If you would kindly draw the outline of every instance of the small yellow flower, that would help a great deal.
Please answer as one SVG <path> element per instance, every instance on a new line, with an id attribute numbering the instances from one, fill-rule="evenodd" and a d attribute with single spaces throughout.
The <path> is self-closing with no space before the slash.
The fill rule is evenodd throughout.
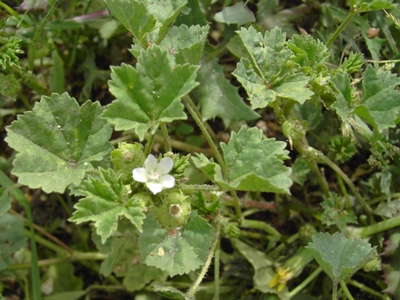
<path id="1" fill-rule="evenodd" d="M 285 268 L 279 267 L 276 272 L 276 273 L 269 283 L 269 288 L 273 288 L 277 286 L 278 293 L 279 292 L 281 292 L 285 286 L 287 282 L 288 281 L 292 278 L 294 274 L 293 273 L 289 268 Z"/>

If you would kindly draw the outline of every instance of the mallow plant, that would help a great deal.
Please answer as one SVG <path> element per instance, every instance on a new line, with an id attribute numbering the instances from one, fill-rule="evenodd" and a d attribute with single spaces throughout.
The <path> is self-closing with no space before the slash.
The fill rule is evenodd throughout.
<path id="1" fill-rule="evenodd" d="M 350 23 L 364 25 L 364 16 L 371 12 L 393 9 L 397 6 L 388 0 L 349 0 L 349 11 L 337 10 L 337 17 L 341 22 L 333 35 L 321 40 L 307 34 L 294 34 L 289 39 L 280 27 L 264 30 L 253 24 L 255 17 L 242 1 L 227 8 L 214 18 L 219 22 L 238 24 L 233 37 L 225 44 L 213 47 L 207 43 L 210 30 L 199 4 L 207 1 L 166 0 L 160 1 L 135 0 L 105 0 L 108 10 L 133 36 L 130 52 L 136 63 L 112 66 L 108 88 L 114 99 L 107 106 L 90 100 L 80 103 L 67 93 L 44 95 L 31 110 L 19 115 L 7 128 L 6 143 L 17 152 L 11 173 L 18 179 L 18 184 L 45 192 L 70 195 L 77 200 L 68 222 L 91 225 L 93 242 L 99 251 L 97 255 L 75 251 L 66 254 L 69 260 L 102 259 L 99 272 L 108 278 L 120 277 L 126 291 L 154 291 L 170 299 L 216 299 L 227 297 L 238 299 L 246 294 L 271 299 L 291 299 L 302 293 L 307 297 L 327 295 L 318 287 L 322 282 L 320 274 L 326 273 L 333 298 L 354 299 L 352 292 L 382 299 L 399 296 L 398 235 L 390 230 L 400 225 L 396 171 L 398 167 L 397 126 L 400 107 L 399 78 L 388 67 L 367 63 L 359 52 L 349 52 L 340 65 L 334 67 L 328 63 L 332 47 Z M 22 199 L 3 172 L 1 179 L 3 208 L 0 227 L 8 228 L 9 236 L 1 235 L 0 270 L 6 270 L 10 264 L 10 255 L 23 246 L 18 231 L 23 223 L 7 211 L 10 202 L 9 193 Z M 173 125 L 190 118 L 209 145 L 209 151 L 192 147 L 185 156 L 171 137 Z M 372 177 L 366 181 L 350 176 L 343 168 L 362 147 L 369 152 Z M 279 232 L 271 219 L 257 218 L 257 213 L 276 209 L 277 215 L 293 212 L 303 224 L 296 224 L 295 232 Z M 221 265 L 234 267 L 232 254 L 223 251 L 222 241 L 249 263 L 245 287 L 233 279 L 235 272 L 222 271 Z M 263 130 L 253 125 L 267 110 L 275 116 L 285 137 L 282 141 L 267 136 Z M 226 73 L 216 59 L 220 51 L 227 51 L 237 57 L 236 69 L 229 74 L 240 90 L 225 77 Z M 231 129 L 229 139 L 221 143 L 207 121 L 220 118 L 224 126 Z M 318 209 L 305 205 L 312 197 L 300 201 L 298 192 L 302 186 L 313 189 L 312 199 L 319 199 Z M 34 286 L 41 285 L 37 266 L 32 270 Z M 395 262 L 389 267 L 382 264 L 378 253 Z M 275 200 L 274 204 L 264 201 L 265 194 Z M 330 135 L 329 143 L 320 142 L 324 135 Z M 161 144 L 160 152 L 154 150 L 155 140 Z M 380 281 L 370 288 L 364 281 Z M 373 196 L 372 185 L 378 188 L 379 196 Z M 111 137 L 113 132 L 121 133 L 117 141 Z M 326 12 L 333 7 L 322 4 Z M 42 297 L 36 290 L 35 299 Z M 81 291 L 79 298 L 89 291 Z"/>

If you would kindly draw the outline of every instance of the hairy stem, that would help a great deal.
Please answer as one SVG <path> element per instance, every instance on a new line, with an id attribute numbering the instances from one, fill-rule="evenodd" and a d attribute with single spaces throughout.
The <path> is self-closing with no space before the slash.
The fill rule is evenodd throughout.
<path id="1" fill-rule="evenodd" d="M 319 267 L 313 271 L 306 279 L 295 288 L 289 292 L 289 297 L 290 299 L 300 292 L 302 290 L 313 280 L 317 277 L 322 270 L 322 267 Z"/>
<path id="2" fill-rule="evenodd" d="M 164 137 L 164 142 L 166 150 L 166 152 L 172 152 L 172 148 L 170 138 L 169 136 L 167 127 L 165 123 L 161 123 L 161 127 L 162 133 Z"/>
<path id="3" fill-rule="evenodd" d="M 352 7 L 349 12 L 349 13 L 346 17 L 346 18 L 335 31 L 330 37 L 328 40 L 325 44 L 328 49 L 332 44 L 333 42 L 346 27 L 352 19 L 357 13 L 357 12 L 354 7 Z"/>
<path id="4" fill-rule="evenodd" d="M 219 212 L 215 220 L 216 220 L 216 233 L 215 238 L 208 255 L 204 265 L 197 278 L 188 291 L 187 294 L 190 297 L 194 297 L 195 294 L 197 289 L 202 281 L 211 263 L 212 259 L 214 255 L 214 252 L 219 242 L 220 236 L 220 212 Z"/>

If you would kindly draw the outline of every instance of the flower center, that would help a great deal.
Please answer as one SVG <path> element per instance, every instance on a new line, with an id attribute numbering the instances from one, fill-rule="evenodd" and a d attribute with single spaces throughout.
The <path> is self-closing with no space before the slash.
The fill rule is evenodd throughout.
<path id="1" fill-rule="evenodd" d="M 149 172 L 149 176 L 150 180 L 154 181 L 158 181 L 161 175 L 158 173 L 154 171 L 153 172 Z"/>

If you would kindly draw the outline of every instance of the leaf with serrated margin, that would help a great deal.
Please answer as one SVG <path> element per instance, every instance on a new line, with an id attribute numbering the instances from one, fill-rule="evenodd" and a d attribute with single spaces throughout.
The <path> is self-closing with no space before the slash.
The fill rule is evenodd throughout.
<path id="1" fill-rule="evenodd" d="M 76 209 L 69 221 L 79 224 L 83 222 L 93 221 L 96 228 L 96 233 L 101 236 L 102 244 L 106 241 L 117 228 L 119 217 L 126 217 L 140 232 L 142 229 L 142 224 L 145 217 L 140 200 L 131 196 L 127 188 L 122 183 L 117 174 L 111 169 L 100 169 L 100 177 L 95 177 L 89 176 L 76 190 L 77 194 L 85 196 L 73 207 Z"/>
<path id="2" fill-rule="evenodd" d="M 188 64 L 182 65 L 173 65 L 168 59 L 168 51 L 162 50 L 157 46 L 152 46 L 151 48 L 141 51 L 136 68 L 123 63 L 120 67 L 112 67 L 111 81 L 109 81 L 110 91 L 116 98 L 106 109 L 103 116 L 115 125 L 115 130 L 127 130 L 134 129 L 142 141 L 146 132 L 150 129 L 153 134 L 156 130 L 161 122 L 171 122 L 175 120 L 186 119 L 187 117 L 185 113 L 181 98 L 190 92 L 198 84 L 194 81 L 196 76 L 197 67 Z"/>
<path id="3" fill-rule="evenodd" d="M 139 248 L 142 261 L 149 266 L 154 266 L 166 272 L 171 276 L 186 274 L 198 268 L 203 265 L 206 259 L 215 235 L 215 229 L 205 220 L 196 214 L 198 213 L 193 211 L 186 225 L 182 229 L 168 230 L 162 226 L 157 222 L 152 214 L 148 215 L 143 225 L 143 232 L 139 239 Z"/>
<path id="4" fill-rule="evenodd" d="M 231 85 L 224 75 L 224 69 L 215 61 L 203 64 L 199 69 L 197 79 L 200 84 L 192 93 L 195 98 L 198 99 L 201 109 L 203 120 L 213 119 L 216 117 L 220 117 L 223 121 L 225 126 L 228 127 L 232 121 L 248 121 L 253 120 L 259 117 L 259 115 L 243 102 L 242 98 L 239 96 L 237 88 Z"/>
<path id="5" fill-rule="evenodd" d="M 293 54 L 291 50 L 285 48 L 286 35 L 280 29 L 276 28 L 270 31 L 266 32 L 264 36 L 251 27 L 249 29 L 241 28 L 238 34 L 246 49 L 246 56 L 242 57 L 233 74 L 244 87 L 249 97 L 253 109 L 258 108 L 263 108 L 267 106 L 278 97 L 293 100 L 302 104 L 312 96 L 313 92 L 305 86 L 309 83 L 309 77 L 294 68 L 294 63 L 290 61 Z"/>
<path id="6" fill-rule="evenodd" d="M 40 102 L 36 103 L 32 111 L 27 112 L 7 127 L 8 135 L 6 139 L 7 143 L 18 152 L 13 163 L 14 167 L 12 173 L 18 177 L 21 184 L 27 185 L 31 188 L 40 188 L 47 193 L 54 192 L 63 193 L 70 184 L 79 185 L 87 171 L 93 169 L 91 162 L 100 161 L 111 151 L 112 147 L 108 141 L 111 135 L 112 129 L 105 119 L 101 118 L 100 115 L 103 109 L 98 102 L 92 103 L 89 99 L 80 108 L 77 101 L 66 93 L 61 95 L 53 94 L 49 97 L 43 96 Z"/>
<path id="7" fill-rule="evenodd" d="M 24 230 L 24 223 L 23 219 L 19 216 L 6 213 L 0 217 L 0 271 L 4 270 L 8 266 L 11 255 L 21 248 L 25 246 L 27 240 L 23 230 Z"/>
<path id="8" fill-rule="evenodd" d="M 331 77 L 331 81 L 337 89 L 338 93 L 336 97 L 336 101 L 330 106 L 336 110 L 336 112 L 342 121 L 345 122 L 347 118 L 352 112 L 351 104 L 352 98 L 352 89 L 348 75 L 345 71 L 344 73 L 336 73 L 332 79 Z"/>
<path id="9" fill-rule="evenodd" d="M 320 41 L 315 39 L 310 35 L 294 35 L 287 43 L 288 48 L 292 50 L 294 54 L 292 58 L 293 61 L 300 65 L 302 69 L 305 74 L 310 74 L 313 78 L 322 73 L 328 69 L 325 65 L 325 61 L 329 56 L 326 46 Z"/>
<path id="10" fill-rule="evenodd" d="M 167 49 L 170 55 L 176 58 L 175 59 L 176 63 L 181 64 L 188 63 L 194 65 L 198 64 L 201 58 L 209 29 L 209 25 L 200 27 L 199 25 L 188 27 L 186 25 L 182 25 L 179 27 L 172 27 L 164 39 L 160 44 L 163 49 Z"/>
<path id="11" fill-rule="evenodd" d="M 385 129 L 397 126 L 395 123 L 400 110 L 400 92 L 394 88 L 400 84 L 400 79 L 394 74 L 392 74 L 388 71 L 378 71 L 369 65 L 363 74 L 362 87 L 363 93 L 361 102 L 354 110 L 355 113 L 369 124 L 371 125 L 380 133 Z"/>
<path id="12" fill-rule="evenodd" d="M 288 152 L 285 148 L 287 143 L 277 141 L 273 138 L 267 139 L 263 139 L 261 130 L 254 128 L 247 129 L 244 125 L 238 133 L 233 133 L 228 144 L 221 143 L 221 147 L 224 154 L 225 164 L 229 171 L 226 180 L 223 179 L 222 172 L 220 166 L 212 161 L 208 160 L 204 155 L 198 155 L 198 157 L 193 159 L 195 166 L 201 170 L 213 181 L 225 189 L 233 189 L 247 191 L 255 191 L 281 193 L 290 193 L 289 189 L 292 184 L 291 176 L 291 169 L 283 165 L 283 160 L 288 158 Z"/>
<path id="13" fill-rule="evenodd" d="M 149 33 L 156 28 L 156 20 L 153 15 L 149 13 L 148 9 L 143 1 L 133 0 L 116 1 L 114 0 L 105 0 L 107 6 L 110 11 L 132 34 L 143 44 L 148 33 Z"/>
<path id="14" fill-rule="evenodd" d="M 8 189 L 6 188 L 0 188 L 0 217 L 8 211 L 11 207 L 12 199 L 9 195 Z"/>
<path id="15" fill-rule="evenodd" d="M 331 235 L 328 233 L 320 233 L 313 235 L 312 242 L 308 243 L 308 246 L 317 262 L 332 280 L 334 284 L 338 284 L 342 280 L 346 280 L 376 256 L 376 251 L 368 242 L 353 238 L 346 238 L 344 234 L 336 232 L 335 234 Z"/>

